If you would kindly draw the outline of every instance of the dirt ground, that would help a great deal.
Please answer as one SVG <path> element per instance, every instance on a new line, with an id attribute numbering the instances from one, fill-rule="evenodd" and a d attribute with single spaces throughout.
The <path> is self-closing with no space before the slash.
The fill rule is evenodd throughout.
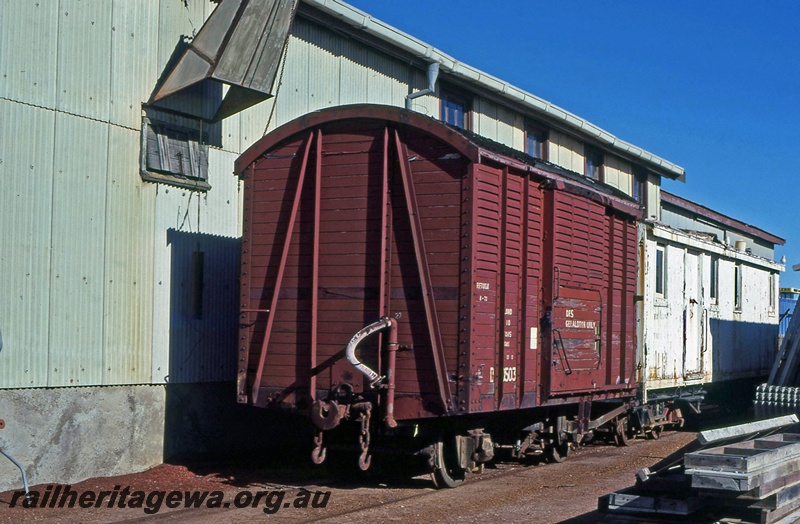
<path id="1" fill-rule="evenodd" d="M 561 464 L 524 465 L 513 463 L 503 463 L 485 469 L 484 474 L 468 476 L 468 481 L 456 489 L 436 490 L 428 475 L 398 481 L 381 478 L 334 478 L 324 470 L 301 466 L 268 467 L 244 463 L 198 467 L 163 465 L 138 474 L 92 479 L 70 486 L 76 494 L 75 508 L 52 507 L 24 508 L 18 495 L 15 507 L 11 507 L 15 494 L 11 492 L 0 493 L 0 523 L 35 522 L 53 523 L 66 522 L 104 523 L 109 522 L 166 522 L 173 523 L 216 522 L 387 522 L 425 521 L 430 522 L 473 522 L 481 520 L 516 522 L 566 522 L 573 524 L 596 522 L 600 516 L 595 512 L 598 496 L 633 484 L 635 471 L 653 464 L 694 439 L 695 432 L 667 432 L 658 440 L 633 439 L 627 448 L 595 443 L 577 449 Z M 211 492 L 198 508 L 184 508 L 185 491 Z M 32 486 L 39 495 L 39 505 L 61 498 L 53 495 L 57 487 Z M 136 506 L 137 495 L 140 507 L 118 507 L 120 501 Z M 80 507 L 80 495 L 91 492 L 84 501 L 87 507 Z M 96 497 L 103 491 L 108 492 L 98 504 Z"/>

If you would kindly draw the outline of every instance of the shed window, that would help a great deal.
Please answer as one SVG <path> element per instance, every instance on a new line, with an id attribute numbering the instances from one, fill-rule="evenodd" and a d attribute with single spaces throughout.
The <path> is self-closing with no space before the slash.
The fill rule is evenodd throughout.
<path id="1" fill-rule="evenodd" d="M 587 146 L 585 149 L 585 176 L 594 180 L 601 181 L 603 174 L 603 165 L 604 161 L 602 152 Z"/>
<path id="2" fill-rule="evenodd" d="M 149 181 L 167 183 L 178 186 L 204 190 L 210 189 L 208 182 L 208 153 L 209 147 L 199 124 L 197 130 L 168 123 L 145 119 L 142 134 L 142 178 Z"/>
<path id="3" fill-rule="evenodd" d="M 662 297 L 665 295 L 666 287 L 666 269 L 665 246 L 659 244 L 656 249 L 655 258 L 656 272 L 655 291 L 656 295 Z"/>
<path id="4" fill-rule="evenodd" d="M 634 200 L 640 204 L 644 204 L 646 183 L 647 179 L 647 174 L 646 170 L 634 166 L 632 184 L 632 196 Z"/>
<path id="5" fill-rule="evenodd" d="M 470 126 L 469 117 L 470 106 L 466 97 L 460 94 L 446 90 L 442 90 L 441 95 L 441 105 L 440 109 L 441 113 L 440 120 L 445 123 L 463 129 L 469 129 Z"/>
<path id="6" fill-rule="evenodd" d="M 526 125 L 526 135 L 525 152 L 531 156 L 538 159 L 547 160 L 547 153 L 546 148 L 548 136 L 547 131 L 531 124 Z"/>

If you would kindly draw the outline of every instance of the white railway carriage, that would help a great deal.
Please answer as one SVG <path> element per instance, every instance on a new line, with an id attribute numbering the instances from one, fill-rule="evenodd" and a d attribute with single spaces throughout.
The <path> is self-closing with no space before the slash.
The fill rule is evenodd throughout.
<path id="1" fill-rule="evenodd" d="M 752 400 L 750 384 L 767 376 L 778 349 L 778 284 L 783 265 L 773 261 L 775 244 L 784 244 L 783 239 L 666 192 L 661 191 L 662 213 L 660 221 L 645 221 L 640 224 L 640 277 L 639 330 L 640 380 L 646 400 L 653 401 L 682 398 L 695 406 L 708 391 L 725 390 L 729 398 L 737 392 Z"/>

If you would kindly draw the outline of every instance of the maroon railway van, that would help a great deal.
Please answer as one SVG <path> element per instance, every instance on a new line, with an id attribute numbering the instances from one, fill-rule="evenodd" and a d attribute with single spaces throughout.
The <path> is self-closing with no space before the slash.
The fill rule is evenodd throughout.
<path id="1" fill-rule="evenodd" d="M 393 438 L 405 440 L 412 451 L 426 450 L 440 482 L 448 486 L 475 463 L 490 459 L 498 445 L 511 441 L 517 454 L 540 450 L 559 460 L 572 442 L 599 426 L 621 427 L 635 393 L 635 307 L 638 206 L 630 198 L 527 155 L 416 113 L 393 107 L 360 105 L 336 108 L 308 114 L 264 136 L 238 159 L 235 170 L 244 182 L 244 226 L 242 250 L 238 401 L 256 406 L 296 410 L 310 417 L 318 431 L 313 458 L 320 463 L 326 453 L 323 437 L 334 439 L 341 426 L 354 425 L 361 469 L 369 466 L 369 444 Z"/>

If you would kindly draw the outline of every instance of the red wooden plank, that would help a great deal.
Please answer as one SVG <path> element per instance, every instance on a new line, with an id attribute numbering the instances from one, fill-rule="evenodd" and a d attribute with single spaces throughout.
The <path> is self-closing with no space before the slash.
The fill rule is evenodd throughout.
<path id="1" fill-rule="evenodd" d="M 409 221 L 412 226 L 411 230 L 414 243 L 418 270 L 423 290 L 426 318 L 432 344 L 432 353 L 438 379 L 438 390 L 443 408 L 447 411 L 452 410 L 449 380 L 445 367 L 445 358 L 438 326 L 439 320 L 436 309 L 428 267 L 422 227 L 419 221 L 412 171 L 408 161 L 408 151 L 400 138 L 399 132 L 395 131 L 395 139 Z"/>
<path id="2" fill-rule="evenodd" d="M 276 288 L 269 308 L 270 312 L 268 318 L 255 381 L 252 391 L 252 400 L 254 404 L 257 403 L 260 386 L 264 368 L 264 362 L 266 355 L 273 324 L 273 314 L 276 310 L 277 302 L 280 288 L 285 268 L 285 260 L 288 255 L 289 248 L 293 234 L 294 223 L 303 190 L 303 186 L 310 149 L 313 137 L 313 133 L 309 133 L 306 145 L 304 151 L 302 164 L 298 176 L 298 180 L 291 215 L 288 223 L 283 252 L 276 280 Z"/>

